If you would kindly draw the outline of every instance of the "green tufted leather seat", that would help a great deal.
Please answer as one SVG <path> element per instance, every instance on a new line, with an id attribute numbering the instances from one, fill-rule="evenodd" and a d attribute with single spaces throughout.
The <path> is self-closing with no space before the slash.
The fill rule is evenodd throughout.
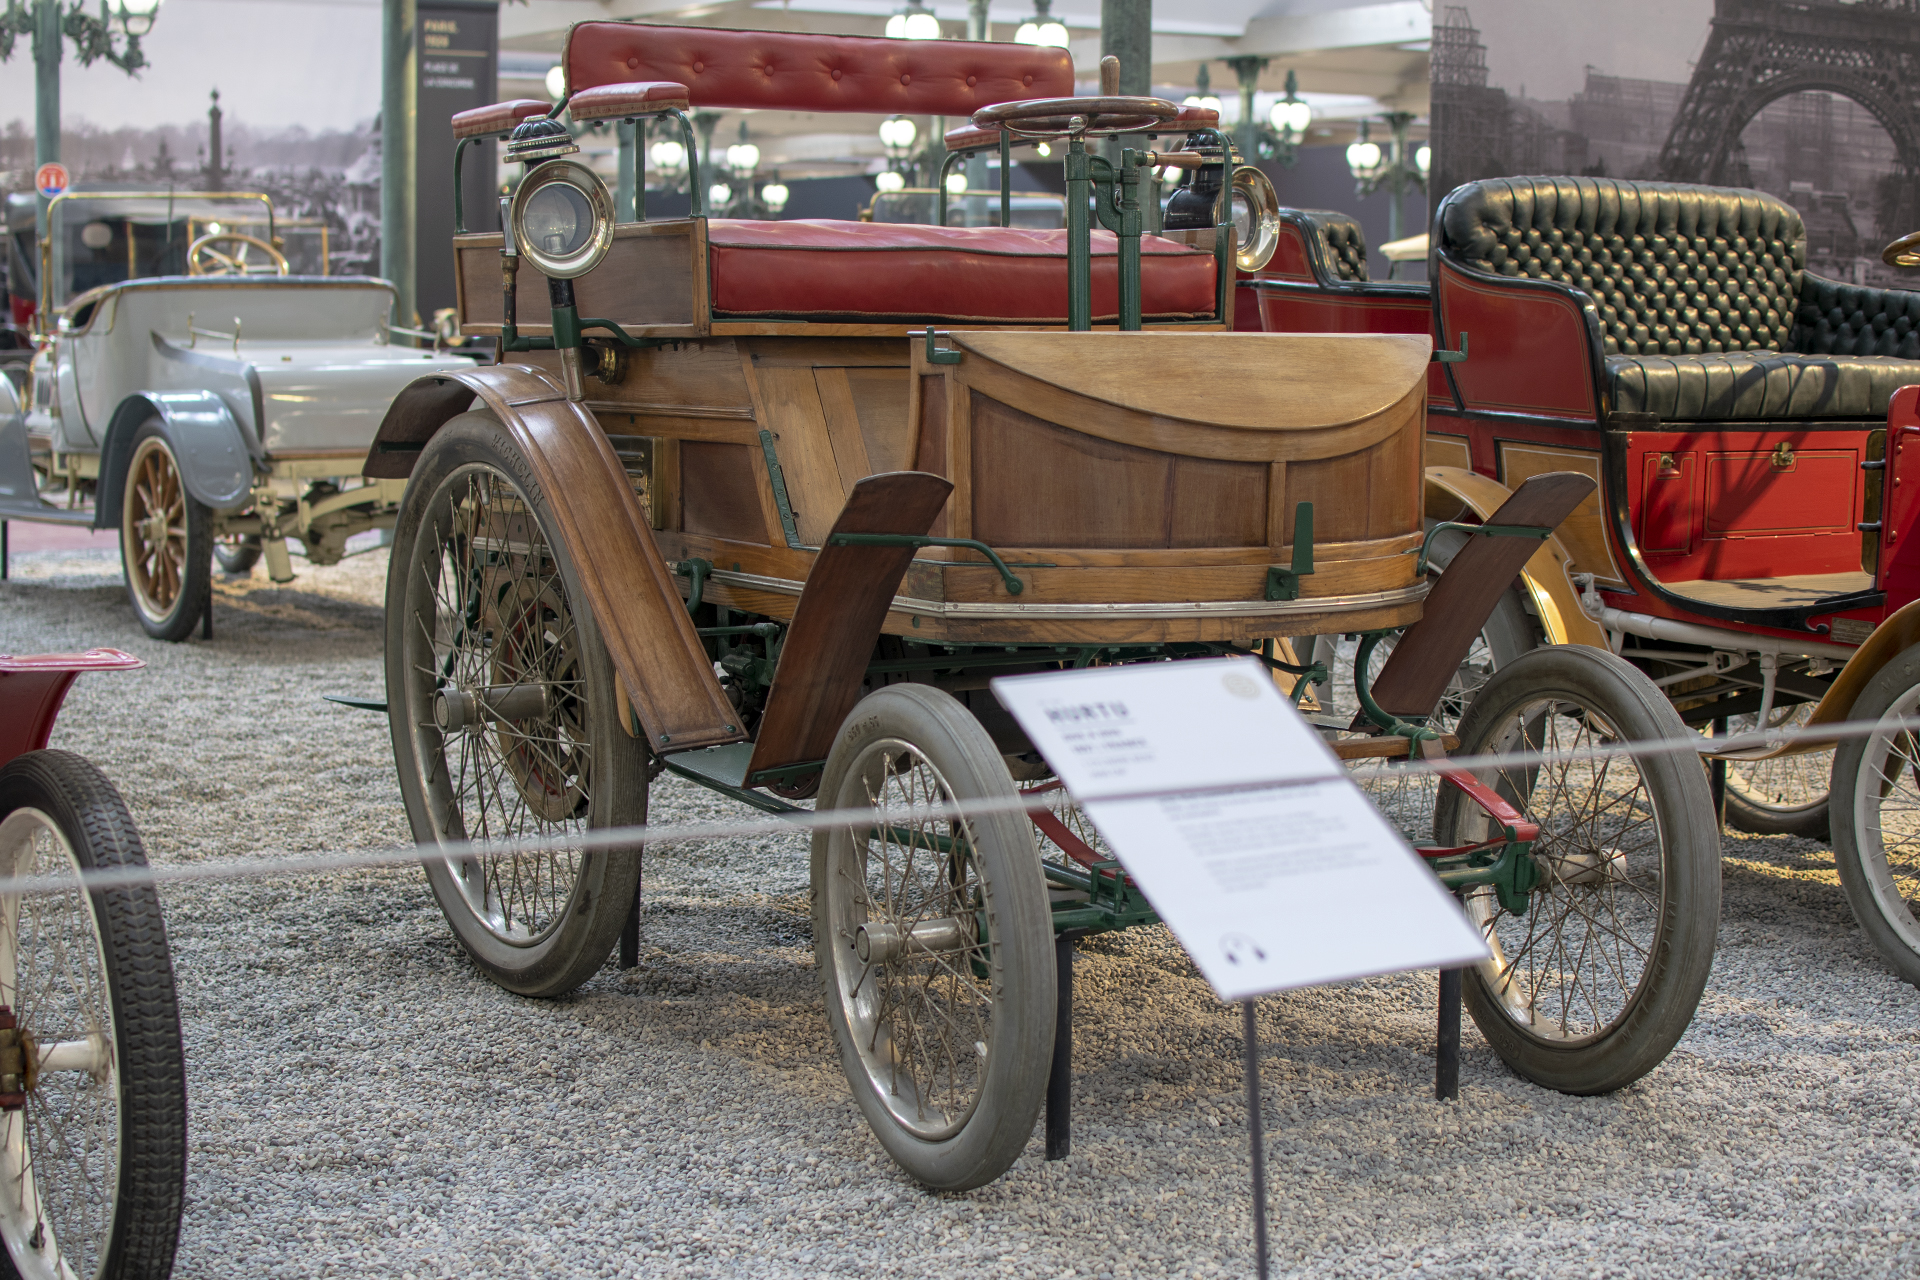
<path id="1" fill-rule="evenodd" d="M 1805 272 L 1805 231 L 1797 211 L 1769 195 L 1754 190 L 1588 178 L 1524 177 L 1471 182 L 1447 195 L 1437 217 L 1441 253 L 1474 275 L 1558 281 L 1587 295 L 1597 315 L 1608 399 L 1614 411 L 1651 413 L 1666 421 L 1883 417 L 1893 390 L 1920 381 L 1920 293 L 1846 285 Z"/>
<path id="2" fill-rule="evenodd" d="M 1364 282 L 1368 280 L 1367 251 L 1364 232 L 1357 220 L 1347 214 L 1335 211 L 1302 209 L 1296 211 L 1302 224 L 1310 227 L 1318 237 L 1325 252 L 1327 262 L 1338 280 Z"/>

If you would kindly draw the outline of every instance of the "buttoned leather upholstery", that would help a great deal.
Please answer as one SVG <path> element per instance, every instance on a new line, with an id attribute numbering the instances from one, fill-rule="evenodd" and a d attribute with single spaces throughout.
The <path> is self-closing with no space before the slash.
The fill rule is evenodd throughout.
<path id="1" fill-rule="evenodd" d="M 569 93 L 612 83 L 658 81 L 686 85 L 693 107 L 931 115 L 967 118 L 982 107 L 1024 99 L 1072 96 L 1074 90 L 1072 57 L 1066 50 L 999 42 L 924 41 L 587 21 L 570 29 L 563 60 Z"/>
<path id="2" fill-rule="evenodd" d="M 708 224 L 713 308 L 715 316 L 1066 323 L 1065 230 L 940 227 L 916 224 L 852 223 L 824 220 L 713 220 Z M 1215 261 L 1211 253 L 1155 236 L 1142 237 L 1142 304 L 1145 318 L 1178 319 L 1212 315 L 1215 302 Z M 1118 243 L 1111 233 L 1096 231 L 1093 237 L 1092 301 L 1095 320 L 1118 318 Z"/>
<path id="3" fill-rule="evenodd" d="M 1843 285 L 1805 272 L 1805 231 L 1797 211 L 1765 193 L 1743 189 L 1588 178 L 1526 177 L 1471 182 L 1448 195 L 1437 218 L 1442 255 L 1476 275 L 1557 281 L 1590 297 L 1600 322 L 1600 344 L 1613 408 L 1677 421 L 1882 416 L 1892 390 L 1920 379 L 1920 294 Z"/>
<path id="4" fill-rule="evenodd" d="M 1343 213 L 1320 210 L 1300 210 L 1301 219 L 1313 228 L 1324 249 L 1327 263 L 1339 281 L 1368 281 L 1367 251 L 1364 232 L 1357 220 Z"/>

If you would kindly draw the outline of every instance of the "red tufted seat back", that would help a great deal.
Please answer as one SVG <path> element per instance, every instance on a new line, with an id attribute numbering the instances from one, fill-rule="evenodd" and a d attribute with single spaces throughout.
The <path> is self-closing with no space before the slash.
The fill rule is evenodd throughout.
<path id="1" fill-rule="evenodd" d="M 615 83 L 661 81 L 687 85 L 693 107 L 967 116 L 983 106 L 1024 99 L 1071 96 L 1074 91 L 1072 58 L 1066 50 L 1005 43 L 925 41 L 585 21 L 571 29 L 563 58 L 569 92 Z"/>

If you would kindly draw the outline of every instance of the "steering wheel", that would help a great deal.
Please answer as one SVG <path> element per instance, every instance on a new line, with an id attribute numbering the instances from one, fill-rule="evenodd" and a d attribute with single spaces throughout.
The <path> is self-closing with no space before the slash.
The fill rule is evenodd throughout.
<path id="1" fill-rule="evenodd" d="M 234 232 L 220 232 L 202 235 L 188 247 L 188 274 L 195 276 L 289 274 L 289 265 L 285 256 L 271 244 L 252 236 Z M 247 260 L 252 248 L 258 248 L 268 256 L 269 262 L 256 266 Z M 238 251 L 228 254 L 210 246 L 221 242 L 232 242 L 238 245 Z"/>
<path id="2" fill-rule="evenodd" d="M 1099 96 L 1095 97 L 1040 99 L 1002 103 L 983 108 L 972 115 L 972 124 L 981 129 L 1002 129 L 1028 138 L 1097 137 L 1151 130 L 1178 116 L 1181 108 L 1164 99 L 1130 96 Z"/>
<path id="3" fill-rule="evenodd" d="M 1900 238 L 1884 248 L 1882 254 L 1883 261 L 1890 266 L 1905 268 L 1913 268 L 1920 267 L 1920 232 L 1914 232 Z"/>

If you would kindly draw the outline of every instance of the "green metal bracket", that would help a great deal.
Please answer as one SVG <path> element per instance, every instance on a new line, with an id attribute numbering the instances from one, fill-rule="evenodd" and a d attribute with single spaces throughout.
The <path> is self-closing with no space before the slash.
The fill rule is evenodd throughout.
<path id="1" fill-rule="evenodd" d="M 1444 364 L 1465 362 L 1468 358 L 1468 332 L 1463 330 L 1459 335 L 1460 348 L 1456 351 L 1438 348 L 1433 351 L 1431 357 L 1431 362 Z"/>
<path id="2" fill-rule="evenodd" d="M 1420 741 L 1441 740 L 1442 734 L 1424 725 L 1404 720 L 1380 708 L 1373 698 L 1369 687 L 1368 670 L 1372 653 L 1382 639 L 1398 634 L 1395 629 L 1364 633 L 1355 656 L 1354 682 L 1357 698 L 1365 716 L 1386 734 L 1407 738 L 1409 757 L 1416 754 Z"/>
<path id="3" fill-rule="evenodd" d="M 786 543 L 791 550 L 805 547 L 798 535 L 797 526 L 780 463 L 776 452 L 773 433 L 767 429 L 762 429 L 759 434 L 774 496 Z"/>
<path id="4" fill-rule="evenodd" d="M 1009 594 L 1020 595 L 1025 586 L 998 553 L 985 543 L 970 539 L 955 539 L 913 535 L 840 533 L 828 537 L 828 545 L 851 546 L 887 546 L 916 548 L 934 546 L 955 547 L 976 550 L 985 556 L 999 572 Z"/>
<path id="5" fill-rule="evenodd" d="M 1457 893 L 1464 889 L 1483 886 L 1492 886 L 1503 909 L 1515 916 L 1524 916 L 1532 893 L 1542 880 L 1541 868 L 1532 856 L 1529 842 L 1517 840 L 1512 827 L 1503 827 L 1505 842 L 1497 858 L 1489 863 L 1484 852 L 1465 855 L 1459 858 L 1435 859 L 1429 862 L 1430 867 L 1449 890 Z"/>
<path id="6" fill-rule="evenodd" d="M 629 348 L 654 348 L 664 344 L 658 339 L 631 336 L 617 323 L 609 319 L 581 317 L 576 320 L 576 334 L 587 329 L 597 328 L 609 330 L 620 343 Z"/>
<path id="7" fill-rule="evenodd" d="M 1291 601 L 1299 598 L 1302 578 L 1313 575 L 1313 503 L 1300 501 L 1295 508 L 1294 534 L 1291 567 L 1268 566 L 1265 598 L 1269 601 Z"/>
<path id="8" fill-rule="evenodd" d="M 957 350 L 937 348 L 935 344 L 936 332 L 930 325 L 925 332 L 926 347 L 925 351 L 926 359 L 929 364 L 947 365 L 960 364 L 963 354 Z"/>
<path id="9" fill-rule="evenodd" d="M 1418 550 L 1416 577 L 1424 577 L 1428 567 L 1430 546 L 1435 536 L 1445 529 L 1457 529 L 1472 535 L 1495 537 L 1531 538 L 1543 541 L 1554 533 L 1551 527 L 1482 524 L 1442 521 L 1428 529 Z"/>
<path id="10" fill-rule="evenodd" d="M 697 611 L 703 600 L 705 583 L 713 571 L 713 563 L 701 557 L 681 561 L 671 562 L 669 567 L 676 576 L 687 576 L 691 581 L 691 589 L 687 604 L 690 613 Z"/>

